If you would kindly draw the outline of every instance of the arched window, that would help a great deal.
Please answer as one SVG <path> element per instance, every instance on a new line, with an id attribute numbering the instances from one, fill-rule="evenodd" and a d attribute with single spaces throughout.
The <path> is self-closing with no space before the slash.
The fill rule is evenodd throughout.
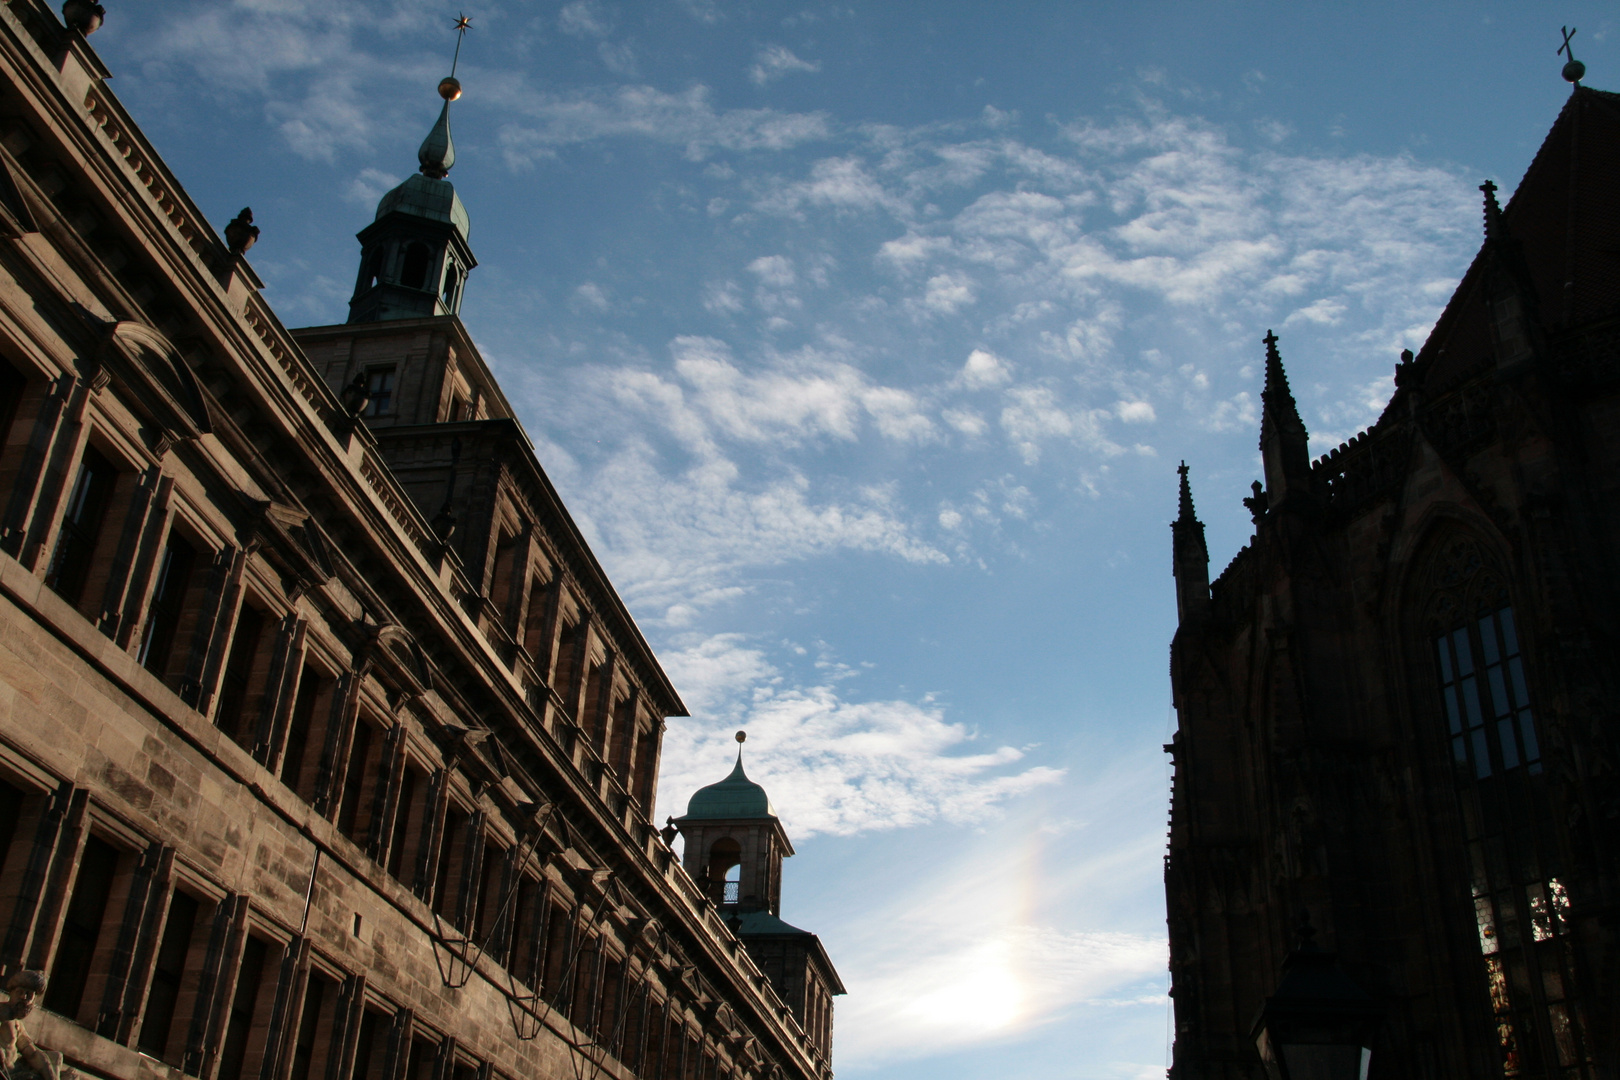
<path id="1" fill-rule="evenodd" d="M 368 259 L 361 286 L 362 290 L 374 286 L 382 272 L 384 253 L 382 247 L 374 248 Z"/>
<path id="2" fill-rule="evenodd" d="M 719 904 L 735 904 L 739 901 L 741 848 L 737 841 L 729 836 L 716 841 L 711 847 L 707 870 L 711 888 L 719 887 Z"/>
<path id="3" fill-rule="evenodd" d="M 1469 536 L 1453 534 L 1432 545 L 1421 564 L 1422 630 L 1430 679 L 1424 679 L 1419 715 L 1435 716 L 1455 783 L 1466 850 L 1463 857 L 1505 1077 L 1586 1076 L 1582 1066 L 1590 1063 L 1571 965 L 1570 906 L 1547 786 L 1522 626 L 1511 603 L 1505 569 L 1486 547 Z"/>
<path id="4" fill-rule="evenodd" d="M 442 295 L 442 303 L 447 308 L 452 308 L 458 282 L 458 273 L 453 263 L 446 270 Z"/>
<path id="5" fill-rule="evenodd" d="M 403 285 L 410 288 L 422 288 L 426 281 L 430 250 L 426 244 L 419 242 L 413 242 L 406 248 L 401 279 Z"/>

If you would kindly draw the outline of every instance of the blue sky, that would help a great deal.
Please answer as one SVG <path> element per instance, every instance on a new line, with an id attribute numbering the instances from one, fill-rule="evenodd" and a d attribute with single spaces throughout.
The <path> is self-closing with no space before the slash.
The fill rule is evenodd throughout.
<path id="1" fill-rule="evenodd" d="M 747 727 L 750 773 L 767 784 L 799 850 L 786 869 L 783 916 L 822 935 L 851 992 L 838 1003 L 835 1067 L 846 1078 L 1162 1076 L 1168 1032 L 1161 880 L 1173 601 L 1168 545 L 1178 460 L 1188 459 L 1217 574 L 1250 532 L 1240 499 L 1255 476 L 1263 333 L 1275 328 L 1318 453 L 1377 417 L 1400 349 L 1418 347 L 1478 244 L 1480 180 L 1512 190 L 1562 103 L 1558 26 L 1573 23 L 1592 86 L 1620 89 L 1615 8 L 1600 4 L 789 3 L 676 0 L 468 3 L 453 179 L 468 208 L 477 258 L 462 316 L 520 411 L 547 468 L 695 713 L 669 725 L 660 817 L 728 769 L 734 729 Z M 115 6 L 93 43 L 116 74 L 112 85 L 218 228 L 248 203 L 264 233 L 252 259 L 287 325 L 343 321 L 363 227 L 381 194 L 412 171 L 453 46 L 449 6 L 400 0 L 178 0 Z"/>

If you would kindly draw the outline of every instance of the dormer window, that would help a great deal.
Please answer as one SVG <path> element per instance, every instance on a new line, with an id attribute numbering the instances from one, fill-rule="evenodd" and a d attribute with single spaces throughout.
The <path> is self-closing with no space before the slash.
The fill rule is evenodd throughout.
<path id="1" fill-rule="evenodd" d="M 369 417 L 385 416 L 393 413 L 393 399 L 396 371 L 393 366 L 370 369 L 367 374 L 367 386 L 369 399 L 365 414 Z"/>

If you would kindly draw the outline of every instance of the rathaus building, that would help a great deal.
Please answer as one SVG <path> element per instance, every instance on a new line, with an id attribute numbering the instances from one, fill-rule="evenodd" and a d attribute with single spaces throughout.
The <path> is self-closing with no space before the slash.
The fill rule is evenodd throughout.
<path id="1" fill-rule="evenodd" d="M 1255 534 L 1214 579 L 1185 464 L 1172 546 L 1179 625 L 1171 649 L 1177 723 L 1166 883 L 1175 1028 L 1174 1080 L 1260 1078 L 1256 1018 L 1284 995 L 1278 976 L 1295 941 L 1315 939 L 1289 962 L 1336 953 L 1340 1006 L 1359 1009 L 1352 987 L 1379 1016 L 1363 1043 L 1372 1080 L 1485 1077 L 1611 1080 L 1620 1074 L 1620 96 L 1577 83 L 1510 201 L 1501 207 L 1493 183 L 1483 184 L 1483 244 L 1421 350 L 1401 356 L 1390 402 L 1370 429 L 1313 461 L 1276 336 L 1266 334 L 1259 447 L 1264 477 L 1246 503 Z"/>
<path id="2" fill-rule="evenodd" d="M 385 196 L 363 231 L 348 322 L 289 331 L 265 302 L 245 253 L 258 234 L 247 211 L 216 235 L 113 95 L 85 35 L 101 26 L 99 7 L 69 0 L 61 18 L 42 0 L 0 2 L 0 982 L 24 969 L 45 973 L 48 986 L 24 1026 L 37 1044 L 81 1075 L 126 1080 L 829 1080 L 833 997 L 844 991 L 818 939 L 780 919 L 782 859 L 793 850 L 765 793 L 736 766 L 662 832 L 652 822 L 664 718 L 686 714 L 680 698 L 575 525 L 457 313 L 474 266 L 468 215 L 450 181 L 452 79 L 413 176 Z"/>

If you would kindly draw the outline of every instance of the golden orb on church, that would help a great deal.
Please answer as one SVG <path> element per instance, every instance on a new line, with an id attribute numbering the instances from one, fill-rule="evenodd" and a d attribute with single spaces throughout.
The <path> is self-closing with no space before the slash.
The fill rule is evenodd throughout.
<path id="1" fill-rule="evenodd" d="M 462 93 L 461 83 L 455 77 L 445 77 L 438 85 L 438 93 L 446 102 L 458 100 Z"/>

